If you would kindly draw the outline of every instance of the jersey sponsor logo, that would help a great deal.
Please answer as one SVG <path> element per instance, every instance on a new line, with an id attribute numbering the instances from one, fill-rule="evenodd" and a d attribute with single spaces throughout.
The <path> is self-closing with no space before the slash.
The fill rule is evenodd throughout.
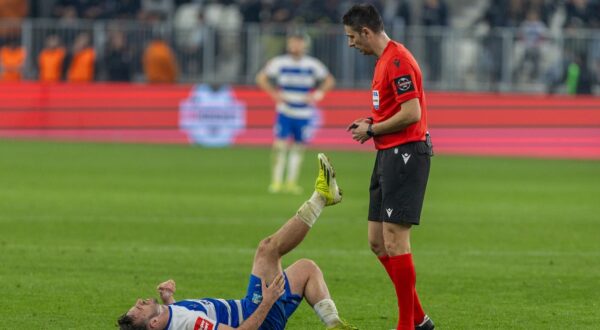
<path id="1" fill-rule="evenodd" d="M 411 154 L 407 153 L 403 153 L 402 156 L 405 164 L 407 164 L 407 163 L 411 156 Z"/>
<path id="2" fill-rule="evenodd" d="M 213 330 L 214 328 L 214 323 L 211 321 L 202 317 L 198 317 L 196 321 L 194 326 L 194 330 Z"/>
<path id="3" fill-rule="evenodd" d="M 372 98 L 373 106 L 375 110 L 379 110 L 380 101 L 379 100 L 379 91 L 377 90 L 373 90 L 372 93 Z"/>
<path id="4" fill-rule="evenodd" d="M 388 209 L 387 207 L 386 212 L 388 216 L 388 218 L 390 218 L 393 211 L 393 209 L 389 208 Z"/>
<path id="5" fill-rule="evenodd" d="M 410 91 L 414 91 L 414 85 L 412 81 L 412 79 L 410 75 L 405 75 L 394 79 L 397 94 L 400 95 Z"/>

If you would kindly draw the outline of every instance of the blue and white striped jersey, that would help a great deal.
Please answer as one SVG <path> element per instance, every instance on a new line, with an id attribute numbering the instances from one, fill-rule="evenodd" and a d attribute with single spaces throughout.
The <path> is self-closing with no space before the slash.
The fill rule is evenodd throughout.
<path id="1" fill-rule="evenodd" d="M 325 78 L 329 75 L 329 71 L 322 62 L 315 58 L 310 56 L 304 56 L 298 60 L 294 59 L 291 55 L 287 54 L 272 58 L 265 67 L 264 71 L 267 76 L 276 80 L 277 87 L 280 89 L 284 102 L 277 105 L 277 111 L 293 118 L 304 119 L 309 119 L 313 114 L 313 106 L 307 102 L 307 97 L 312 90 L 317 87 L 317 83 Z"/>
<path id="2" fill-rule="evenodd" d="M 193 299 L 187 300 L 182 300 L 168 306 L 170 311 L 170 317 L 166 329 L 169 330 L 218 330 L 218 324 L 225 324 L 235 328 L 239 326 L 244 320 L 241 301 L 239 300 L 230 300 L 206 298 L 197 300 Z"/>

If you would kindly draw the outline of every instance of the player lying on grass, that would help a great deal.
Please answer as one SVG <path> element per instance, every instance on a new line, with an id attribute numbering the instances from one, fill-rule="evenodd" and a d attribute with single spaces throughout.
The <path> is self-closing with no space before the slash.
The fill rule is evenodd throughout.
<path id="1" fill-rule="evenodd" d="M 154 329 L 215 330 L 244 329 L 277 330 L 284 329 L 288 320 L 304 298 L 314 309 L 327 329 L 356 329 L 340 319 L 335 305 L 331 298 L 321 270 L 312 260 L 300 259 L 283 271 L 281 264 L 281 258 L 300 244 L 325 207 L 339 203 L 342 198 L 341 192 L 336 182 L 334 169 L 324 154 L 318 154 L 320 168 L 313 195 L 299 209 L 296 214 L 275 233 L 260 242 L 255 255 L 246 297 L 240 300 L 206 299 L 174 301 L 175 282 L 170 280 L 160 284 L 157 289 L 164 304 L 159 304 L 156 299 L 138 299 L 134 306 L 117 320 L 121 329 Z"/>

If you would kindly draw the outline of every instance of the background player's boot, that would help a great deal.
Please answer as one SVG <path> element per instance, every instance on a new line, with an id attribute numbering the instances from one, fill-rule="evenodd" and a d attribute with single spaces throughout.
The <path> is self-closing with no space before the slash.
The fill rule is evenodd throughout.
<path id="1" fill-rule="evenodd" d="M 277 193 L 281 192 L 282 188 L 282 184 L 278 182 L 274 182 L 269 185 L 268 190 L 269 193 Z"/>
<path id="2" fill-rule="evenodd" d="M 436 327 L 435 326 L 432 320 L 426 315 L 422 323 L 416 326 L 415 325 L 415 330 L 432 330 Z"/>
<path id="3" fill-rule="evenodd" d="M 303 192 L 303 188 L 295 183 L 296 182 L 287 182 L 283 188 L 285 192 L 292 194 L 297 195 L 301 194 Z"/>
<path id="4" fill-rule="evenodd" d="M 331 328 L 327 328 L 327 330 L 358 330 L 358 328 L 352 325 L 351 325 L 344 320 L 341 320 L 339 324 Z"/>
<path id="5" fill-rule="evenodd" d="M 342 193 L 341 189 L 337 186 L 335 171 L 328 158 L 322 153 L 318 153 L 319 169 L 319 174 L 316 180 L 315 187 L 315 191 L 320 195 L 326 200 L 326 206 L 333 205 L 341 202 L 342 198 Z"/>

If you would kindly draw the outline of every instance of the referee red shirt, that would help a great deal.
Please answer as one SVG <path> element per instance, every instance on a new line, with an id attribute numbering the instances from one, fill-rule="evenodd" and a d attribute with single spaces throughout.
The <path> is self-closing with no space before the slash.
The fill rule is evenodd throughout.
<path id="1" fill-rule="evenodd" d="M 414 98 L 418 98 L 421 110 L 421 118 L 419 122 L 410 125 L 404 129 L 393 133 L 380 135 L 373 138 L 376 149 L 386 149 L 403 144 L 416 141 L 425 141 L 427 129 L 427 114 L 425 96 L 422 87 L 422 75 L 418 64 L 410 52 L 401 44 L 391 40 L 376 63 L 372 86 L 372 116 L 375 123 L 385 121 L 401 110 L 401 104 Z"/>

